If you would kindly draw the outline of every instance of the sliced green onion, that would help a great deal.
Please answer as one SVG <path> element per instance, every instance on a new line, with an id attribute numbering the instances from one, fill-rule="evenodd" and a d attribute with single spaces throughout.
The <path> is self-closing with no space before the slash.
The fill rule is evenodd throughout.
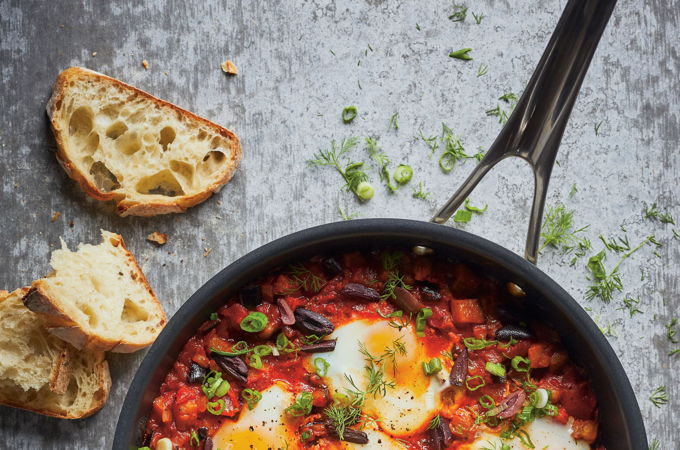
<path id="1" fill-rule="evenodd" d="M 247 403 L 249 409 L 252 410 L 261 399 L 263 395 L 259 391 L 252 389 L 244 389 L 242 392 L 242 397 Z"/>
<path id="2" fill-rule="evenodd" d="M 422 308 L 418 313 L 416 319 L 416 335 L 420 337 L 424 337 L 425 335 L 424 331 L 426 326 L 427 320 L 429 318 L 432 316 L 432 308 Z"/>
<path id="3" fill-rule="evenodd" d="M 287 413 L 295 417 L 306 415 L 310 413 L 312 408 L 312 404 L 313 398 L 311 392 L 303 392 L 298 395 L 294 404 L 285 409 Z"/>
<path id="4" fill-rule="evenodd" d="M 276 347 L 278 351 L 285 353 L 289 353 L 297 350 L 289 340 L 282 332 L 277 336 L 276 343 Z"/>
<path id="5" fill-rule="evenodd" d="M 207 411 L 214 415 L 220 415 L 226 408 L 226 404 L 224 399 L 218 399 L 217 401 L 213 402 L 208 402 L 206 407 Z"/>
<path id="6" fill-rule="evenodd" d="M 540 388 L 530 394 L 530 400 L 532 405 L 537 408 L 540 409 L 544 408 L 548 403 L 549 399 L 549 392 L 545 389 Z"/>
<path id="7" fill-rule="evenodd" d="M 313 360 L 316 374 L 320 376 L 326 376 L 328 368 L 330 367 L 330 363 L 323 358 L 319 357 L 318 357 Z"/>
<path id="8" fill-rule="evenodd" d="M 422 363 L 425 374 L 429 376 L 437 373 L 442 370 L 441 360 L 439 358 L 435 357 L 428 362 L 424 362 Z"/>
<path id="9" fill-rule="evenodd" d="M 211 372 L 205 378 L 201 388 L 203 392 L 209 400 L 213 398 L 217 389 L 222 382 L 221 373 L 219 372 Z M 211 376 L 211 374 L 215 374 Z"/>
<path id="10" fill-rule="evenodd" d="M 249 366 L 254 368 L 257 369 L 261 369 L 263 365 L 262 362 L 261 357 L 258 355 L 253 353 L 249 358 Z"/>
<path id="11" fill-rule="evenodd" d="M 356 189 L 356 193 L 360 200 L 364 201 L 368 201 L 374 196 L 375 190 L 370 183 L 366 181 L 362 181 L 357 185 Z"/>
<path id="12" fill-rule="evenodd" d="M 404 184 L 408 182 L 412 179 L 413 174 L 413 170 L 410 166 L 401 164 L 403 165 L 398 165 L 393 174 L 393 179 L 399 184 Z"/>
<path id="13" fill-rule="evenodd" d="M 506 373 L 506 370 L 504 366 L 500 363 L 486 362 L 485 369 L 490 373 L 493 375 L 500 377 L 505 377 Z"/>
<path id="14" fill-rule="evenodd" d="M 376 310 L 376 312 L 380 317 L 385 318 L 390 318 L 399 317 L 399 318 L 403 316 L 403 312 L 402 310 L 398 310 L 386 315 L 381 312 L 382 311 Z"/>
<path id="15" fill-rule="evenodd" d="M 209 320 L 213 321 L 218 320 L 218 314 L 215 312 L 214 312 L 210 314 L 209 319 Z"/>
<path id="16" fill-rule="evenodd" d="M 322 338 L 314 334 L 311 335 L 302 337 L 302 341 L 303 341 L 305 345 L 309 345 L 313 344 L 317 342 Z"/>
<path id="17" fill-rule="evenodd" d="M 302 432 L 300 437 L 301 441 L 305 441 L 311 438 L 312 437 L 312 433 L 308 430 L 304 430 L 306 431 Z"/>
<path id="18" fill-rule="evenodd" d="M 464 48 L 459 50 L 451 52 L 449 55 L 450 57 L 467 61 L 474 59 L 468 54 L 472 49 L 470 48 Z"/>
<path id="19" fill-rule="evenodd" d="M 342 119 L 345 124 L 352 122 L 356 117 L 358 112 L 357 107 L 352 105 L 353 106 L 348 106 L 342 109 Z"/>
<path id="20" fill-rule="evenodd" d="M 488 395 L 484 395 L 480 397 L 478 401 L 479 401 L 480 405 L 486 409 L 491 409 L 496 406 L 495 400 L 490 396 Z"/>
<path id="21" fill-rule="evenodd" d="M 214 353 L 225 356 L 237 356 L 242 355 L 248 353 L 252 351 L 248 346 L 248 344 L 244 341 L 238 341 L 231 349 L 230 351 L 221 351 L 211 347 L 210 350 Z"/>
<path id="22" fill-rule="evenodd" d="M 261 357 L 263 356 L 267 356 L 272 354 L 272 347 L 268 345 L 258 345 L 253 348 L 253 353 Z"/>
<path id="23" fill-rule="evenodd" d="M 260 312 L 252 312 L 242 320 L 240 324 L 241 329 L 247 332 L 259 332 L 263 330 L 268 323 L 268 319 L 266 315 Z"/>
<path id="24" fill-rule="evenodd" d="M 551 416 L 555 416 L 557 415 L 559 411 L 557 406 L 552 404 L 547 404 L 543 409 L 547 415 Z"/>
<path id="25" fill-rule="evenodd" d="M 473 391 L 474 391 L 484 386 L 485 386 L 485 382 L 482 376 L 478 375 L 474 375 L 476 376 L 468 377 L 465 381 L 465 383 L 468 390 Z M 474 382 L 473 381 L 479 384 L 470 385 L 470 382 Z M 476 380 L 479 380 L 479 382 L 476 382 Z"/>
<path id="26" fill-rule="evenodd" d="M 514 356 L 511 361 L 511 365 L 514 370 L 518 372 L 528 372 L 530 369 L 530 360 L 521 356 Z"/>
<path id="27" fill-rule="evenodd" d="M 222 379 L 218 386 L 217 387 L 214 392 L 215 397 L 221 397 L 225 395 L 229 392 L 230 387 L 230 383 L 226 380 Z"/>
<path id="28" fill-rule="evenodd" d="M 490 341 L 486 341 L 485 339 L 477 339 L 473 337 L 468 337 L 463 340 L 465 346 L 470 350 L 480 350 L 489 346 L 498 344 L 498 341 L 494 340 Z"/>

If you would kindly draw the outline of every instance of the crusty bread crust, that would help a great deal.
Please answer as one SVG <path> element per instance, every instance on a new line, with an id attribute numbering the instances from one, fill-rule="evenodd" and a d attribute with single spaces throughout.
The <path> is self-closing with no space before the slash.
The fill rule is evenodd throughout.
<path id="1" fill-rule="evenodd" d="M 239 139 L 234 133 L 227 129 L 194 114 L 171 103 L 160 99 L 146 92 L 113 78 L 91 70 L 79 67 L 70 67 L 61 72 L 53 86 L 53 92 L 46 108 L 57 145 L 57 159 L 70 178 L 76 181 L 86 193 L 97 200 L 117 202 L 116 211 L 120 216 L 151 216 L 162 214 L 184 212 L 189 208 L 206 200 L 216 192 L 231 179 L 242 158 L 242 150 Z M 65 143 L 61 135 L 67 131 L 61 129 L 59 123 L 55 118 L 55 113 L 60 109 L 70 82 L 80 78 L 90 78 L 129 90 L 160 106 L 169 107 L 178 114 L 200 122 L 215 133 L 220 135 L 232 142 L 232 150 L 229 161 L 225 163 L 221 176 L 202 191 L 196 194 L 171 197 L 160 201 L 157 197 L 148 202 L 142 202 L 135 199 L 126 199 L 125 193 L 115 192 L 104 192 L 99 189 L 90 180 L 70 159 L 65 149 Z"/>
<path id="2" fill-rule="evenodd" d="M 101 409 L 108 399 L 111 386 L 111 379 L 108 364 L 102 353 L 101 361 L 96 364 L 95 369 L 95 374 L 98 380 L 99 389 L 93 396 L 93 401 L 89 410 L 85 411 L 81 414 L 64 413 L 56 409 L 42 408 L 36 408 L 8 399 L 0 399 L 0 405 L 18 408 L 44 415 L 64 419 L 81 419 L 92 415 Z"/>
<path id="3" fill-rule="evenodd" d="M 111 380 L 108 365 L 104 353 L 93 353 L 87 355 L 88 358 L 94 358 L 94 374 L 97 380 L 97 389 L 92 395 L 92 401 L 88 409 L 80 412 L 64 412 L 63 409 L 47 403 L 41 408 L 20 401 L 19 396 L 7 396 L 0 393 L 0 405 L 14 407 L 53 417 L 65 419 L 77 419 L 89 416 L 101 409 L 107 400 L 111 386 Z M 75 349 L 63 341 L 63 348 L 53 365 L 46 389 L 57 395 L 62 395 L 66 393 L 74 371 L 73 364 Z M 11 293 L 0 289 L 0 303 L 8 299 L 10 295 L 15 293 L 19 296 L 25 296 L 29 291 L 29 287 L 23 287 Z"/>
<path id="4" fill-rule="evenodd" d="M 86 349 L 96 351 L 108 351 L 120 353 L 131 353 L 146 347 L 155 341 L 155 337 L 146 342 L 139 343 L 131 342 L 123 338 L 116 340 L 108 339 L 104 337 L 88 333 L 71 317 L 61 308 L 59 300 L 51 298 L 45 287 L 45 282 L 42 278 L 33 282 L 30 289 L 23 298 L 23 302 L 26 307 L 41 317 L 44 322 L 45 329 L 50 333 L 69 343 L 79 350 Z M 160 330 L 164 327 L 167 321 L 164 311 L 132 253 L 127 248 L 121 235 L 113 233 L 112 242 L 113 247 L 121 246 L 129 263 L 134 269 L 138 283 L 142 284 L 154 303 L 155 308 L 160 312 L 161 316 Z"/>

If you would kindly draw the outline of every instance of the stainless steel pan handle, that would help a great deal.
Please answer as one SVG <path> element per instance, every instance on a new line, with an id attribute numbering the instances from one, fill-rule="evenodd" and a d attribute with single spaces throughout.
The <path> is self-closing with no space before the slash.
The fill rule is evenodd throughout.
<path id="1" fill-rule="evenodd" d="M 525 258 L 536 265 L 544 205 L 550 177 L 561 139 L 570 114 L 593 55 L 617 0 L 569 0 L 546 48 L 525 90 L 505 125 L 485 156 L 463 184 L 430 221 L 437 223 L 445 223 L 463 203 L 480 181 L 497 162 L 508 157 L 519 157 L 530 163 L 534 173 L 535 189 L 525 249 Z"/>

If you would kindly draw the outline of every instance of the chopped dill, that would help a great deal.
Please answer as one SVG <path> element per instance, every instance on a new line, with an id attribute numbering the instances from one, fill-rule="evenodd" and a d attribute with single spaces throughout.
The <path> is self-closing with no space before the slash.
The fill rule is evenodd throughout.
<path id="1" fill-rule="evenodd" d="M 292 276 L 292 280 L 294 284 L 294 288 L 291 289 L 291 293 L 300 290 L 318 293 L 325 283 L 324 279 L 315 274 L 310 270 L 301 264 L 294 264 L 289 267 L 288 274 Z"/>
<path id="2" fill-rule="evenodd" d="M 480 14 L 478 15 L 473 12 L 474 13 L 471 13 L 473 17 L 474 18 L 477 25 L 481 24 L 482 21 L 485 16 L 482 14 Z"/>
<path id="3" fill-rule="evenodd" d="M 428 146 L 430 150 L 430 154 L 429 157 L 431 158 L 434 153 L 435 153 L 439 146 L 439 143 L 437 142 L 438 138 L 436 135 L 431 136 L 427 137 L 423 134 L 422 130 L 419 130 L 419 135 L 418 137 Z"/>
<path id="4" fill-rule="evenodd" d="M 419 188 L 416 190 L 414 187 L 412 196 L 419 199 L 426 200 L 429 198 L 430 194 L 424 190 L 423 185 L 423 181 L 419 182 Z"/>
<path id="5" fill-rule="evenodd" d="M 668 396 L 666 392 L 666 386 L 659 386 L 654 390 L 649 398 L 649 400 L 653 403 L 655 407 L 659 408 L 663 405 L 668 404 Z"/>
<path id="6" fill-rule="evenodd" d="M 465 21 L 467 14 L 468 9 L 466 6 L 462 5 L 453 5 L 453 12 L 447 17 L 453 22 L 461 22 Z"/>
<path id="7" fill-rule="evenodd" d="M 341 216 L 342 219 L 346 221 L 354 219 L 358 217 L 358 213 L 348 213 L 343 210 L 342 207 L 338 206 L 338 211 Z"/>
<path id="8" fill-rule="evenodd" d="M 446 174 L 452 171 L 458 161 L 472 158 L 472 156 L 466 154 L 460 138 L 456 137 L 451 130 L 446 124 L 442 123 L 442 127 L 441 144 L 444 150 L 440 157 L 439 162 L 440 167 Z"/>
<path id="9" fill-rule="evenodd" d="M 392 129 L 397 130 L 399 129 L 399 125 L 398 121 L 399 117 L 399 113 L 395 112 L 390 118 L 388 129 Z"/>
<path id="10" fill-rule="evenodd" d="M 666 334 L 667 338 L 671 343 L 676 344 L 679 342 L 677 337 L 676 336 L 676 332 L 675 327 L 678 323 L 678 319 L 676 318 L 672 318 L 672 319 L 668 325 L 665 325 L 667 332 Z"/>
<path id="11" fill-rule="evenodd" d="M 572 248 L 577 240 L 576 234 L 583 231 L 589 227 L 587 226 L 575 230 L 573 221 L 574 210 L 568 210 L 563 204 L 560 203 L 548 208 L 542 228 L 541 235 L 543 239 L 543 244 L 540 248 L 540 252 L 548 246 L 556 248 L 562 248 L 565 252 Z"/>
<path id="12" fill-rule="evenodd" d="M 484 64 L 480 64 L 480 65 L 477 72 L 477 77 L 480 77 L 486 75 L 488 72 L 488 65 Z"/>
<path id="13" fill-rule="evenodd" d="M 643 213 L 643 217 L 646 219 L 655 220 L 665 224 L 669 223 L 675 225 L 675 221 L 673 217 L 667 212 L 663 212 L 658 210 L 656 202 L 649 207 L 645 206 Z"/>
<path id="14" fill-rule="evenodd" d="M 390 163 L 389 157 L 383 152 L 381 150 L 376 139 L 367 136 L 365 139 L 366 146 L 369 156 L 379 167 L 379 176 L 381 181 L 384 182 L 389 192 L 392 193 L 396 192 L 396 187 L 392 184 L 388 167 Z"/>
<path id="15" fill-rule="evenodd" d="M 347 162 L 341 159 L 350 150 L 357 145 L 358 141 L 357 137 L 351 137 L 342 140 L 338 148 L 335 140 L 332 141 L 330 150 L 321 150 L 313 156 L 313 159 L 307 161 L 308 165 L 321 167 L 326 166 L 334 167 L 343 178 L 345 182 L 345 188 L 353 192 L 358 199 L 363 200 L 359 194 L 357 189 L 359 184 L 368 180 L 368 176 L 363 170 L 364 162 Z"/>

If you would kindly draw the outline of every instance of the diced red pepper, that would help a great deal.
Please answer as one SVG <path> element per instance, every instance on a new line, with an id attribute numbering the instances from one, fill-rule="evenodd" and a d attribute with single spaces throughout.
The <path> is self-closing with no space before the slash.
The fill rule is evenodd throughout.
<path id="1" fill-rule="evenodd" d="M 481 307 L 476 299 L 465 299 L 463 300 L 452 300 L 450 306 L 452 317 L 455 324 L 481 324 L 485 322 L 484 314 Z"/>
<path id="2" fill-rule="evenodd" d="M 528 357 L 530 361 L 530 368 L 542 368 L 549 367 L 551 362 L 552 351 L 551 347 L 547 344 L 543 343 L 535 343 L 530 346 L 528 350 Z"/>

